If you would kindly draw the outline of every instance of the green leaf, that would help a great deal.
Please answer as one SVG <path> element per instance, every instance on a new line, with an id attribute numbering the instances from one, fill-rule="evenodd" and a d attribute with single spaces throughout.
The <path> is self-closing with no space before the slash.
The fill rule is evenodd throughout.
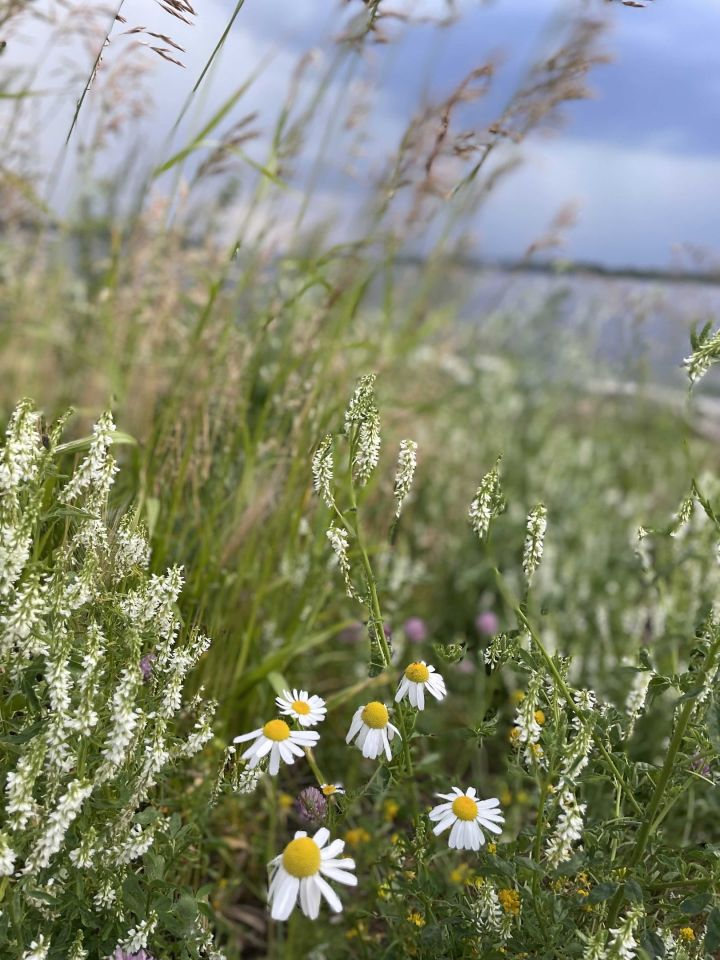
<path id="1" fill-rule="evenodd" d="M 650 960 L 664 960 L 666 953 L 665 946 L 662 940 L 656 932 L 652 931 L 645 931 L 640 943 L 642 949 Z"/>
<path id="2" fill-rule="evenodd" d="M 143 860 L 147 877 L 150 880 L 163 880 L 165 869 L 165 858 L 151 851 L 148 851 L 144 856 Z"/>
<path id="3" fill-rule="evenodd" d="M 720 949 L 720 909 L 714 906 L 708 917 L 706 932 L 704 943 L 704 949 L 706 953 L 712 953 Z"/>
<path id="4" fill-rule="evenodd" d="M 691 916 L 702 912 L 711 901 L 711 895 L 707 893 L 700 893 L 686 899 L 680 903 L 679 908 L 682 913 Z"/>
<path id="5" fill-rule="evenodd" d="M 627 880 L 624 885 L 624 893 L 626 900 L 635 903 L 643 903 L 643 896 L 642 889 L 636 881 L 632 880 Z"/>
<path id="6" fill-rule="evenodd" d="M 720 753 L 720 703 L 716 697 L 713 697 L 706 716 L 707 733 L 716 753 Z"/>
<path id="7" fill-rule="evenodd" d="M 604 882 L 593 887 L 588 898 L 588 903 L 598 903 L 603 902 L 611 898 L 615 894 L 618 889 L 618 884 L 613 882 Z"/>

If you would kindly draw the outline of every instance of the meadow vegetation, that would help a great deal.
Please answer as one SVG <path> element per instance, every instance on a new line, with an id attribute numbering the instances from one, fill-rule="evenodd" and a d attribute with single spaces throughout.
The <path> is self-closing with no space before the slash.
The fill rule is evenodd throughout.
<path id="1" fill-rule="evenodd" d="M 130 183 L 104 176 L 109 147 L 129 143 L 145 105 L 138 86 L 148 69 L 180 70 L 174 38 L 117 19 L 100 5 L 81 24 L 96 71 L 64 77 L 72 91 L 68 141 L 54 170 L 32 157 L 36 72 L 0 71 L 0 106 L 8 115 L 0 158 L 0 400 L 7 433 L 0 457 L 0 788 L 0 949 L 25 960 L 228 957 L 669 958 L 691 960 L 720 952 L 717 800 L 720 510 L 717 454 L 696 421 L 692 392 L 678 411 L 635 397 L 606 398 L 587 388 L 598 364 L 585 335 L 559 324 L 553 303 L 539 305 L 530 317 L 491 313 L 469 326 L 454 322 L 467 291 L 454 272 L 470 219 L 516 162 L 515 145 L 560 117 L 564 104 L 586 94 L 586 75 L 603 61 L 600 21 L 573 17 L 497 114 L 480 124 L 473 110 L 490 93 L 497 64 L 481 62 L 459 85 L 411 115 L 347 238 L 328 219 L 310 219 L 327 151 L 356 147 L 359 103 L 349 96 L 340 137 L 334 81 L 362 74 L 373 54 L 418 27 L 411 10 L 392 17 L 373 1 L 345 10 L 326 73 L 306 85 L 303 59 L 276 117 L 258 117 L 244 106 L 249 80 L 193 127 L 176 117 L 175 140 Z M 72 4 L 0 4 L 8 44 L 41 17 L 55 44 L 76 43 Z M 697 383 L 720 355 L 720 340 L 707 329 L 693 340 L 687 373 Z M 52 197 L 52 177 L 75 166 L 72 205 Z M 187 0 L 166 0 L 167 23 L 196 16 Z M 118 55 L 96 63 L 106 35 L 123 30 Z M 420 248 L 424 268 L 410 277 L 397 265 Z M 553 248 L 555 224 L 536 249 Z M 222 37 L 196 88 L 222 52 Z"/>

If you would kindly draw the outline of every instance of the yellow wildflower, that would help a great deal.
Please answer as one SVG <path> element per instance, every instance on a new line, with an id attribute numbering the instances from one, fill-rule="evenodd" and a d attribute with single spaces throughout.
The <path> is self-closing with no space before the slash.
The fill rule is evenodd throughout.
<path id="1" fill-rule="evenodd" d="M 534 712 L 534 718 L 536 722 L 540 725 L 544 724 L 546 719 L 544 711 L 539 709 Z"/>
<path id="2" fill-rule="evenodd" d="M 419 912 L 415 911 L 410 911 L 407 916 L 407 920 L 412 924 L 419 928 L 424 927 L 426 922 L 423 916 Z"/>
<path id="3" fill-rule="evenodd" d="M 352 847 L 357 847 L 370 841 L 371 837 L 368 831 L 361 827 L 356 827 L 347 831 L 344 838 L 347 844 Z"/>
<path id="4" fill-rule="evenodd" d="M 505 888 L 498 891 L 498 898 L 503 909 L 506 914 L 518 915 L 520 911 L 520 897 L 516 890 Z"/>
<path id="5" fill-rule="evenodd" d="M 486 849 L 489 854 L 494 855 L 497 851 L 497 845 L 493 840 L 487 843 Z"/>
<path id="6" fill-rule="evenodd" d="M 503 806 L 508 806 L 512 801 L 512 794 L 508 788 L 504 788 L 500 795 L 500 801 Z"/>
<path id="7" fill-rule="evenodd" d="M 293 805 L 294 800 L 293 796 L 285 792 L 280 792 L 278 800 L 279 806 L 282 811 L 288 811 Z"/>
<path id="8" fill-rule="evenodd" d="M 384 819 L 388 822 L 393 822 L 399 812 L 400 806 L 394 799 L 386 799 L 383 804 L 383 811 Z"/>
<path id="9" fill-rule="evenodd" d="M 690 927 L 684 927 L 679 930 L 679 934 L 681 939 L 687 942 L 695 941 L 696 937 L 694 930 Z"/>
<path id="10" fill-rule="evenodd" d="M 455 884 L 462 884 L 467 882 L 472 876 L 472 871 L 470 867 L 467 863 L 461 863 L 450 872 L 450 881 Z"/>
<path id="11" fill-rule="evenodd" d="M 522 702 L 525 698 L 525 692 L 518 690 L 512 692 L 511 697 L 511 702 L 516 705 Z"/>

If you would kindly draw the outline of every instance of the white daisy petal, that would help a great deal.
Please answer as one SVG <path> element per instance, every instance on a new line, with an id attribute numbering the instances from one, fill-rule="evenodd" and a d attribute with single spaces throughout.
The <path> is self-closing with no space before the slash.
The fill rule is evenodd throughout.
<path id="1" fill-rule="evenodd" d="M 456 818 L 452 814 L 448 814 L 437 824 L 433 831 L 434 835 L 438 835 L 443 832 L 447 829 L 453 824 L 457 822 Z"/>
<path id="2" fill-rule="evenodd" d="M 313 879 L 318 886 L 320 891 L 328 903 L 330 907 L 334 912 L 338 913 L 342 911 L 342 904 L 339 897 L 322 876 L 318 874 Z"/>
<path id="3" fill-rule="evenodd" d="M 320 870 L 321 874 L 337 882 L 350 886 L 356 886 L 358 882 L 357 877 L 353 874 L 345 870 L 341 870 L 323 863 Z"/>
<path id="4" fill-rule="evenodd" d="M 460 838 L 462 834 L 463 825 L 463 821 L 456 819 L 453 825 L 449 836 L 448 845 L 451 849 L 455 849 L 459 847 L 460 843 Z"/>
<path id="5" fill-rule="evenodd" d="M 319 848 L 323 848 L 329 839 L 330 833 L 328 829 L 324 827 L 322 827 L 314 834 L 312 838 Z"/>
<path id="6" fill-rule="evenodd" d="M 286 920 L 294 908 L 298 893 L 300 884 L 299 879 L 291 876 L 283 871 L 284 875 L 278 884 L 272 906 L 271 915 L 273 919 L 280 920 Z"/>
<path id="7" fill-rule="evenodd" d="M 325 861 L 336 858 L 344 849 L 345 843 L 343 840 L 337 839 L 321 851 L 321 859 Z"/>
<path id="8" fill-rule="evenodd" d="M 350 743 L 363 726 L 362 716 L 362 707 L 355 714 L 351 722 L 351 725 L 346 738 L 346 743 Z"/>
<path id="9" fill-rule="evenodd" d="M 419 710 L 424 710 L 425 706 L 424 693 L 424 684 L 416 684 L 416 692 L 417 706 Z"/>
<path id="10" fill-rule="evenodd" d="M 279 772 L 280 760 L 280 754 L 278 742 L 273 742 L 270 752 L 269 773 L 274 776 Z"/>
<path id="11" fill-rule="evenodd" d="M 263 732 L 262 727 L 249 733 L 237 736 L 233 739 L 233 743 L 238 743 L 245 742 L 258 737 Z"/>

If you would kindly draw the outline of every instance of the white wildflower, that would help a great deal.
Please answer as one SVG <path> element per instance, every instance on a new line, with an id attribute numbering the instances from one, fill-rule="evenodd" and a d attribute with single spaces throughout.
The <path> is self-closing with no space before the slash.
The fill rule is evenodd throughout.
<path id="1" fill-rule="evenodd" d="M 549 839 L 546 848 L 546 853 L 549 863 L 554 867 L 570 859 L 574 851 L 576 842 L 581 839 L 584 823 L 583 818 L 586 808 L 586 804 L 579 804 L 572 790 L 566 789 L 560 794 L 559 803 L 561 812 L 554 832 Z"/>
<path id="2" fill-rule="evenodd" d="M 87 781 L 76 780 L 71 783 L 53 811 L 47 816 L 47 826 L 27 858 L 23 873 L 31 873 L 48 866 L 52 856 L 60 850 L 65 836 L 70 825 L 78 815 L 85 800 L 93 790 L 93 784 Z"/>
<path id="3" fill-rule="evenodd" d="M 355 471 L 355 478 L 360 485 L 364 485 L 367 481 L 378 463 L 381 442 L 379 414 L 374 395 L 375 374 L 371 374 L 361 378 L 346 412 L 345 419 L 345 427 L 350 436 L 355 429 L 353 464 Z"/>
<path id="4" fill-rule="evenodd" d="M 45 611 L 47 587 L 37 576 L 31 575 L 17 590 L 5 613 L 0 618 L 0 659 L 5 661 L 13 655 L 21 662 L 49 653 L 42 618 Z"/>
<path id="5" fill-rule="evenodd" d="M 46 940 L 44 934 L 39 934 L 37 940 L 31 941 L 28 949 L 22 954 L 22 960 L 46 960 L 51 944 L 49 940 Z"/>
<path id="6" fill-rule="evenodd" d="M 345 583 L 347 595 L 352 598 L 358 599 L 358 595 L 352 582 L 350 562 L 348 556 L 349 543 L 347 533 L 339 527 L 332 524 L 326 534 L 337 559 L 338 564 Z"/>
<path id="7" fill-rule="evenodd" d="M 141 714 L 134 704 L 135 695 L 140 683 L 140 670 L 134 667 L 123 669 L 113 697 L 111 708 L 113 723 L 107 734 L 102 753 L 104 760 L 97 773 L 98 782 L 102 782 L 112 776 L 114 772 L 124 761 L 140 718 Z"/>
<path id="8" fill-rule="evenodd" d="M 686 370 L 691 384 L 696 384 L 707 373 L 710 368 L 720 357 L 720 330 L 711 334 L 709 325 L 698 334 L 693 336 L 693 353 L 682 361 Z"/>
<path id="9" fill-rule="evenodd" d="M 0 833 L 0 876 L 11 876 L 13 872 L 16 858 L 16 853 L 11 847 L 6 833 Z"/>
<path id="10" fill-rule="evenodd" d="M 66 503 L 72 503 L 80 498 L 81 494 L 90 493 L 89 499 L 104 500 L 112 483 L 115 470 L 114 461 L 107 455 L 115 428 L 111 413 L 105 412 L 93 427 L 93 435 L 87 456 L 81 463 L 60 495 L 60 499 Z"/>
<path id="11" fill-rule="evenodd" d="M 142 531 L 134 529 L 132 518 L 128 516 L 122 520 L 114 538 L 113 577 L 115 581 L 121 580 L 135 569 L 146 570 L 150 559 L 150 548 L 146 538 Z"/>
<path id="12" fill-rule="evenodd" d="M 648 690 L 652 674 L 648 671 L 635 673 L 631 687 L 626 699 L 625 705 L 625 709 L 628 719 L 628 736 L 632 735 L 637 720 L 644 710 Z"/>
<path id="13" fill-rule="evenodd" d="M 416 469 L 417 459 L 417 443 L 411 440 L 402 440 L 400 446 L 396 474 L 394 484 L 394 496 L 396 503 L 396 509 L 395 513 L 396 519 L 400 517 L 403 504 L 411 489 Z"/>
<path id="14" fill-rule="evenodd" d="M 147 918 L 129 931 L 126 939 L 121 944 L 123 950 L 129 953 L 134 953 L 148 947 L 148 940 L 157 926 L 157 915 L 152 911 Z"/>
<path id="15" fill-rule="evenodd" d="M 155 838 L 156 827 L 152 826 L 145 830 L 138 824 L 134 824 L 128 835 L 113 847 L 111 854 L 113 862 L 118 865 L 126 865 L 144 855 L 151 847 Z"/>
<path id="16" fill-rule="evenodd" d="M 608 950 L 608 960 L 634 960 L 636 953 L 637 941 L 634 936 L 635 930 L 642 915 L 642 908 L 635 904 L 630 910 L 618 928 L 611 929 L 610 933 L 613 937 Z"/>
<path id="17" fill-rule="evenodd" d="M 18 404 L 11 417 L 6 432 L 6 442 L 0 454 L 0 492 L 7 493 L 15 492 L 21 485 L 31 483 L 35 477 L 37 464 L 43 450 L 38 429 L 40 417 L 32 408 L 31 402 L 26 399 Z"/>
<path id="18" fill-rule="evenodd" d="M 469 508 L 469 517 L 472 528 L 481 540 L 487 536 L 491 520 L 498 516 L 505 508 L 505 502 L 501 487 L 499 472 L 500 457 L 492 470 L 485 475 L 476 491 L 476 495 Z"/>
<path id="19" fill-rule="evenodd" d="M 30 744 L 26 751 L 20 758 L 14 771 L 8 774 L 6 784 L 7 801 L 6 808 L 11 829 L 16 831 L 24 829 L 30 818 L 36 814 L 38 806 L 33 797 L 35 783 L 42 769 L 47 749 L 47 744 L 42 737 L 36 737 Z"/>
<path id="20" fill-rule="evenodd" d="M 312 473 L 314 490 L 320 495 L 327 506 L 332 508 L 334 504 L 334 499 L 332 491 L 332 484 L 334 471 L 333 450 L 333 440 L 332 435 L 328 434 L 323 439 L 315 453 L 312 460 Z"/>
<path id="21" fill-rule="evenodd" d="M 527 531 L 524 546 L 522 565 L 529 584 L 531 583 L 533 576 L 539 565 L 543 554 L 544 540 L 547 523 L 547 511 L 545 505 L 539 502 L 530 512 L 527 519 Z"/>

